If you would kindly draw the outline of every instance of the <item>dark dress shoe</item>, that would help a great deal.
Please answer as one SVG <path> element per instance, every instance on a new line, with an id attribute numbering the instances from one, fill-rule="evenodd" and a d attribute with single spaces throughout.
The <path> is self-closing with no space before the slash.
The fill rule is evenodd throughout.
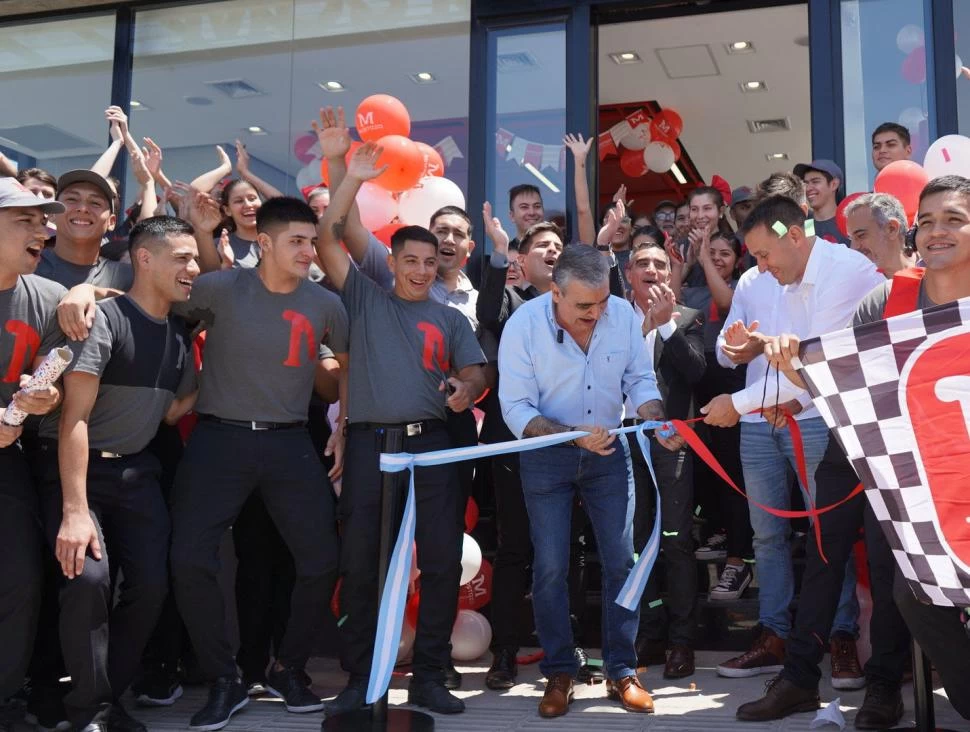
<path id="1" fill-rule="evenodd" d="M 556 673 L 549 678 L 541 701 L 538 708 L 538 712 L 541 717 L 548 718 L 562 716 L 568 712 L 569 705 L 573 700 L 573 677 L 567 673 Z"/>
<path id="2" fill-rule="evenodd" d="M 606 679 L 601 667 L 590 665 L 588 654 L 581 647 L 576 647 L 574 653 L 578 666 L 576 677 L 576 681 L 589 685 L 603 683 Z"/>
<path id="3" fill-rule="evenodd" d="M 665 664 L 667 647 L 666 641 L 647 639 L 639 639 L 636 643 L 637 662 L 638 666 L 653 666 Z"/>
<path id="4" fill-rule="evenodd" d="M 444 685 L 446 689 L 453 690 L 460 689 L 462 684 L 462 676 L 460 672 L 458 672 L 453 663 L 449 660 L 444 669 Z"/>
<path id="5" fill-rule="evenodd" d="M 442 714 L 455 714 L 463 712 L 465 708 L 463 701 L 450 693 L 443 684 L 436 681 L 417 681 L 412 678 L 408 688 L 408 703 L 427 708 L 431 711 Z"/>
<path id="6" fill-rule="evenodd" d="M 818 689 L 805 689 L 797 686 L 790 681 L 778 675 L 767 683 L 765 689 L 765 696 L 759 700 L 741 705 L 738 709 L 736 715 L 738 719 L 746 721 L 766 721 L 780 719 L 796 713 L 814 711 L 820 708 L 820 702 Z"/>
<path id="7" fill-rule="evenodd" d="M 485 682 L 487 687 L 492 690 L 506 690 L 514 687 L 517 674 L 517 664 L 516 649 L 502 648 L 495 652 L 491 666 L 486 675 Z"/>
<path id="8" fill-rule="evenodd" d="M 899 686 L 878 680 L 871 680 L 868 685 L 864 701 L 855 718 L 854 724 L 856 729 L 869 730 L 887 729 L 895 726 L 902 717 L 904 709 Z"/>
<path id="9" fill-rule="evenodd" d="M 694 652 L 690 647 L 681 644 L 677 644 L 672 647 L 666 662 L 663 674 L 664 678 L 671 679 L 677 679 L 687 677 L 693 675 L 695 671 L 695 665 Z"/>

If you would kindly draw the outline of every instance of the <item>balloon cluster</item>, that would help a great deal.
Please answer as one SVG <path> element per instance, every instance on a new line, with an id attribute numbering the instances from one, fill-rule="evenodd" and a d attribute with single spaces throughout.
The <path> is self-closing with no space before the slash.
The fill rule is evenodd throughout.
<path id="1" fill-rule="evenodd" d="M 920 194 L 928 182 L 935 178 L 948 175 L 970 177 L 970 138 L 960 135 L 948 135 L 939 138 L 929 146 L 922 165 L 909 160 L 901 160 L 890 163 L 879 172 L 874 181 L 874 191 L 895 196 L 902 204 L 910 225 L 915 224 Z M 852 193 L 840 202 L 836 212 L 836 222 L 842 234 L 847 236 L 846 207 L 863 193 Z"/>
<path id="2" fill-rule="evenodd" d="M 478 610 L 490 602 L 492 590 L 492 565 L 482 555 L 479 545 L 469 534 L 464 533 L 461 561 L 461 573 L 458 602 L 459 609 L 453 628 L 451 639 L 453 659 L 457 661 L 472 661 L 483 655 L 490 645 L 492 634 L 489 622 Z M 410 657 L 417 623 L 420 603 L 419 570 L 416 563 L 416 550 L 412 555 L 411 579 L 397 663 L 402 662 Z M 466 531 L 473 531 L 478 519 L 478 509 L 474 499 L 469 497 L 464 518 Z"/>
<path id="3" fill-rule="evenodd" d="M 445 177 L 445 163 L 440 153 L 431 145 L 410 139 L 411 121 L 408 110 L 401 101 L 391 95 L 377 94 L 365 98 L 357 108 L 355 116 L 356 132 L 363 142 L 373 142 L 384 149 L 376 166 L 387 166 L 387 170 L 375 179 L 362 185 L 357 197 L 362 224 L 388 246 L 393 233 L 403 225 L 420 225 L 428 228 L 432 214 L 444 206 L 466 207 L 464 195 L 459 187 Z M 313 146 L 315 139 L 302 136 L 294 142 L 294 153 L 300 161 L 308 165 L 296 176 L 300 188 L 318 181 L 329 187 L 329 168 L 327 159 L 322 159 L 317 170 L 311 169 L 315 160 Z M 362 142 L 355 141 L 347 157 L 348 162 Z"/>
<path id="4" fill-rule="evenodd" d="M 923 84 L 926 80 L 926 57 L 924 32 L 919 26 L 908 24 L 899 29 L 896 39 L 897 48 L 906 55 L 901 65 L 900 73 L 904 80 L 913 84 Z M 955 72 L 957 77 L 961 76 L 963 64 L 962 59 L 957 55 L 955 59 Z"/>
<path id="5" fill-rule="evenodd" d="M 647 121 L 634 126 L 625 121 L 626 128 L 620 134 L 618 142 L 624 149 L 620 155 L 620 168 L 629 177 L 640 177 L 651 171 L 662 173 L 669 171 L 676 161 L 680 159 L 681 149 L 678 140 L 683 128 L 682 118 L 674 109 L 663 109 Z"/>

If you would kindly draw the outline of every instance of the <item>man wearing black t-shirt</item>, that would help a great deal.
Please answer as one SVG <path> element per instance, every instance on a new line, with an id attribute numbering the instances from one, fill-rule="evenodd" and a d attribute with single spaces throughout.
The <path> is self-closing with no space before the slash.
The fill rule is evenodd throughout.
<path id="1" fill-rule="evenodd" d="M 160 463 L 146 448 L 163 418 L 172 424 L 190 408 L 195 392 L 194 371 L 189 354 L 188 330 L 182 320 L 168 314 L 173 302 L 187 299 L 198 271 L 196 244 L 190 224 L 168 217 L 153 217 L 138 224 L 131 233 L 131 250 L 136 276 L 130 294 L 101 302 L 88 339 L 72 345 L 75 356 L 64 377 L 65 398 L 59 421 L 52 415 L 41 422 L 37 470 L 45 531 L 66 579 L 60 588 L 62 652 L 73 686 L 63 703 L 76 730 L 102 732 L 109 729 L 142 730 L 146 727 L 131 719 L 117 700 L 131 681 L 167 591 L 168 514 L 158 482 Z M 123 573 L 119 602 L 113 607 L 107 548 Z"/>
<path id="2" fill-rule="evenodd" d="M 341 607 L 348 617 L 342 628 L 345 643 L 340 662 L 350 676 L 346 689 L 325 708 L 329 716 L 363 707 L 374 646 L 378 607 L 373 594 L 377 581 L 379 529 L 381 434 L 396 429 L 402 433 L 404 450 L 414 453 L 453 447 L 446 425 L 447 411 L 462 412 L 484 391 L 483 356 L 467 318 L 454 309 L 428 299 L 438 271 L 438 239 L 425 228 L 406 226 L 394 234 L 388 265 L 395 277 L 394 290 L 389 293 L 354 269 L 339 243 L 348 213 L 360 185 L 381 173 L 374 166 L 380 150 L 370 142 L 357 151 L 318 228 L 320 235 L 317 251 L 326 274 L 339 290 L 350 320 L 350 348 L 356 367 L 350 372 L 348 441 L 340 512 L 343 522 Z M 449 640 L 457 604 L 462 530 L 457 519 L 462 506 L 456 464 L 423 468 L 415 474 L 417 562 L 422 575 L 422 596 L 417 625 L 409 701 L 440 713 L 460 713 L 465 705 L 444 687 L 444 668 L 449 659 Z"/>

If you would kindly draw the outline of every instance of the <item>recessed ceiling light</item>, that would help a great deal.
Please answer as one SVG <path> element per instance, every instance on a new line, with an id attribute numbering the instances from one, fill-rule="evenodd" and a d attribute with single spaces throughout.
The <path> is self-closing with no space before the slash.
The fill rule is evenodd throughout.
<path id="1" fill-rule="evenodd" d="M 411 81 L 417 84 L 430 84 L 437 83 L 437 78 L 432 73 L 425 71 L 420 72 L 416 72 L 408 75 Z"/>
<path id="2" fill-rule="evenodd" d="M 728 54 L 738 54 L 753 53 L 755 49 L 753 43 L 750 41 L 737 41 L 727 44 L 725 47 Z"/>
<path id="3" fill-rule="evenodd" d="M 322 82 L 318 83 L 318 86 L 325 91 L 330 92 L 343 92 L 346 88 L 340 81 L 332 80 L 330 81 Z"/>
<path id="4" fill-rule="evenodd" d="M 767 84 L 763 81 L 746 81 L 740 83 L 741 91 L 745 93 L 762 92 L 767 90 Z"/>
<path id="5" fill-rule="evenodd" d="M 789 158 L 788 153 L 770 153 L 765 156 L 767 161 L 771 162 L 779 160 L 788 160 Z"/>
<path id="6" fill-rule="evenodd" d="M 149 106 L 137 100 L 133 99 L 129 102 L 130 109 L 132 112 L 137 111 L 146 111 L 152 109 Z"/>
<path id="7" fill-rule="evenodd" d="M 262 127 L 257 125 L 253 125 L 246 128 L 248 133 L 255 135 L 265 135 L 269 133 Z"/>
<path id="8" fill-rule="evenodd" d="M 130 107 L 130 108 L 134 109 L 138 108 L 142 106 L 141 102 L 133 99 L 129 101 Z"/>
<path id="9" fill-rule="evenodd" d="M 610 53 L 609 56 L 613 62 L 619 65 L 642 63 L 641 57 L 635 52 L 631 51 L 624 51 L 622 52 L 618 52 Z"/>

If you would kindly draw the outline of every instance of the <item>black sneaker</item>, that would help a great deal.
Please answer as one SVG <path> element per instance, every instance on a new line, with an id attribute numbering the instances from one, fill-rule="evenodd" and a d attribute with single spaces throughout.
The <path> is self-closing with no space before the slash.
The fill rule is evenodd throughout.
<path id="1" fill-rule="evenodd" d="M 715 560 L 727 558 L 727 535 L 721 531 L 713 534 L 699 547 L 695 551 L 695 558 L 701 560 Z"/>
<path id="2" fill-rule="evenodd" d="M 324 706 L 322 699 L 311 691 L 304 670 L 286 667 L 278 671 L 272 667 L 267 675 L 266 692 L 284 701 L 287 711 L 294 713 L 308 713 L 322 710 Z"/>
<path id="3" fill-rule="evenodd" d="M 465 708 L 464 702 L 449 692 L 442 683 L 435 681 L 417 681 L 412 678 L 408 688 L 408 703 L 427 708 L 431 711 L 442 714 L 455 714 L 463 712 Z"/>
<path id="4" fill-rule="evenodd" d="M 26 709 L 25 721 L 35 726 L 38 732 L 65 732 L 71 728 L 63 703 L 63 699 L 68 687 L 37 685 L 30 688 Z"/>
<path id="5" fill-rule="evenodd" d="M 449 660 L 444 669 L 445 678 L 444 683 L 445 688 L 451 690 L 456 690 L 461 688 L 462 680 L 462 675 L 455 667 L 452 661 Z"/>
<path id="6" fill-rule="evenodd" d="M 108 732 L 147 732 L 147 727 L 142 723 L 130 716 L 125 709 L 118 701 L 109 706 L 105 719 Z"/>
<path id="7" fill-rule="evenodd" d="M 246 688 L 248 696 L 253 697 L 261 696 L 267 693 L 266 680 L 262 679 L 260 680 L 244 680 L 243 683 Z"/>
<path id="8" fill-rule="evenodd" d="M 346 686 L 334 699 L 324 704 L 325 716 L 330 717 L 368 707 L 366 700 L 368 681 L 367 677 L 351 677 Z"/>
<path id="9" fill-rule="evenodd" d="M 132 685 L 132 692 L 138 705 L 145 707 L 160 707 L 173 705 L 183 694 L 183 689 L 176 674 L 167 671 L 163 669 L 151 669 L 138 682 Z"/>
<path id="10" fill-rule="evenodd" d="M 740 566 L 729 564 L 725 565 L 718 582 L 709 592 L 709 601 L 730 601 L 739 599 L 752 580 L 752 573 L 749 565 L 745 563 Z"/>
<path id="11" fill-rule="evenodd" d="M 249 704 L 249 698 L 240 679 L 234 676 L 219 677 L 211 686 L 207 702 L 205 706 L 190 719 L 189 729 L 200 730 L 220 730 L 228 724 L 233 714 Z"/>

